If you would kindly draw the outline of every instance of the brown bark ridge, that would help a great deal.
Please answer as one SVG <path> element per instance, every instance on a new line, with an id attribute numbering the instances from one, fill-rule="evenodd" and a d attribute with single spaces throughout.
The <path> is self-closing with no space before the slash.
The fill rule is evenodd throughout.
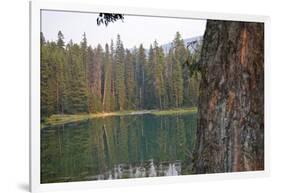
<path id="1" fill-rule="evenodd" d="M 222 21 L 208 20 L 201 54 L 200 70 L 202 74 L 199 97 L 197 138 L 193 155 L 194 163 L 193 167 L 194 173 L 211 173 L 262 170 L 264 169 L 264 23 L 257 23 L 230 21 Z"/>

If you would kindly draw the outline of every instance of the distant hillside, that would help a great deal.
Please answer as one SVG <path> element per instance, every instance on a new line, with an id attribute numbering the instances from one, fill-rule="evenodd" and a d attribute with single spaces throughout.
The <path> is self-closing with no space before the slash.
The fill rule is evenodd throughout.
<path id="1" fill-rule="evenodd" d="M 203 36 L 195 36 L 197 37 L 188 38 L 184 39 L 184 43 L 186 47 L 188 45 L 191 44 L 193 45 L 188 47 L 190 52 L 192 53 L 196 47 L 200 42 L 201 44 L 203 40 Z M 171 42 L 161 45 L 162 49 L 163 47 L 164 54 L 168 54 L 169 51 L 173 43 L 174 42 Z M 149 49 L 145 49 L 146 56 L 148 57 Z M 132 48 L 128 50 L 132 51 L 135 49 Z"/>
<path id="2" fill-rule="evenodd" d="M 187 47 L 187 45 L 192 43 L 192 46 L 189 46 L 189 50 L 192 52 L 194 51 L 193 47 L 194 48 L 199 44 L 197 43 L 201 43 L 203 41 L 203 37 L 201 36 L 197 36 L 195 37 L 184 39 L 184 43 Z M 169 42 L 169 43 L 162 45 L 162 49 L 163 48 L 165 54 L 169 54 L 168 53 L 172 45 L 172 42 Z"/>

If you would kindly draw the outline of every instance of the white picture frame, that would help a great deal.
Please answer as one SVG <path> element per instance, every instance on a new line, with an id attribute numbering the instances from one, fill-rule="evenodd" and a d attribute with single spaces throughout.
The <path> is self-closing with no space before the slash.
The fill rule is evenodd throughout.
<path id="1" fill-rule="evenodd" d="M 269 62 L 269 29 L 270 21 L 269 17 L 265 16 L 244 15 L 220 13 L 197 12 L 180 10 L 167 10 L 144 8 L 121 7 L 101 6 L 101 5 L 77 3 L 65 3 L 38 1 L 32 1 L 30 4 L 30 136 L 30 192 L 37 192 L 59 190 L 93 188 L 129 186 L 153 184 L 180 183 L 185 183 L 193 181 L 219 180 L 226 179 L 234 179 L 260 177 L 264 177 L 269 175 L 269 170 L 270 166 L 269 161 L 269 110 L 270 106 L 269 95 L 269 91 L 270 87 L 269 82 L 269 73 L 270 69 Z M 40 17 L 40 10 L 57 10 L 83 12 L 98 12 L 119 13 L 148 16 L 155 16 L 181 18 L 204 19 L 229 20 L 255 22 L 263 22 L 265 31 L 265 73 L 265 139 L 265 167 L 264 171 L 241 172 L 235 173 L 206 174 L 169 177 L 146 178 L 136 179 L 127 179 L 104 181 L 95 181 L 73 182 L 62 183 L 40 184 L 40 28 L 41 24 Z"/>

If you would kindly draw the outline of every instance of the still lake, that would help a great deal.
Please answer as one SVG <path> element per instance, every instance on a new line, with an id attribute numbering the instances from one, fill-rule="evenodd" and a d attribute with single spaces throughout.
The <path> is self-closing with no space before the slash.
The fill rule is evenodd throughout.
<path id="1" fill-rule="evenodd" d="M 190 114 L 174 115 L 165 115 L 159 116 L 148 114 L 139 115 L 117 116 L 98 118 L 63 125 L 48 127 L 41 129 L 41 183 L 63 182 L 74 181 L 99 180 L 146 177 L 163 176 L 184 175 L 190 173 L 192 164 L 191 153 L 195 141 L 197 122 L 197 116 L 195 112 Z"/>

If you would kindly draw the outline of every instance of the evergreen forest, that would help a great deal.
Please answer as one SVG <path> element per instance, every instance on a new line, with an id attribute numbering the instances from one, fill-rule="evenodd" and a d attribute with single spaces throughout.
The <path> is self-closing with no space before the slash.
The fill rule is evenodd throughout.
<path id="1" fill-rule="evenodd" d="M 185 44 L 179 32 L 176 33 L 169 49 L 166 53 L 156 40 L 150 46 L 148 50 L 141 44 L 131 48 L 125 48 L 119 34 L 116 39 L 104 45 L 98 44 L 94 47 L 88 44 L 86 34 L 82 34 L 81 43 L 75 43 L 71 40 L 66 44 L 63 33 L 59 30 L 56 41 L 46 41 L 41 31 L 41 119 L 43 120 L 51 115 L 64 114 L 86 114 L 112 112 L 130 110 L 135 111 L 156 109 L 154 110 L 176 109 L 197 106 L 199 91 L 200 73 L 191 73 L 190 65 L 199 61 L 199 52 L 190 50 Z M 198 44 L 198 50 L 202 46 Z"/>

